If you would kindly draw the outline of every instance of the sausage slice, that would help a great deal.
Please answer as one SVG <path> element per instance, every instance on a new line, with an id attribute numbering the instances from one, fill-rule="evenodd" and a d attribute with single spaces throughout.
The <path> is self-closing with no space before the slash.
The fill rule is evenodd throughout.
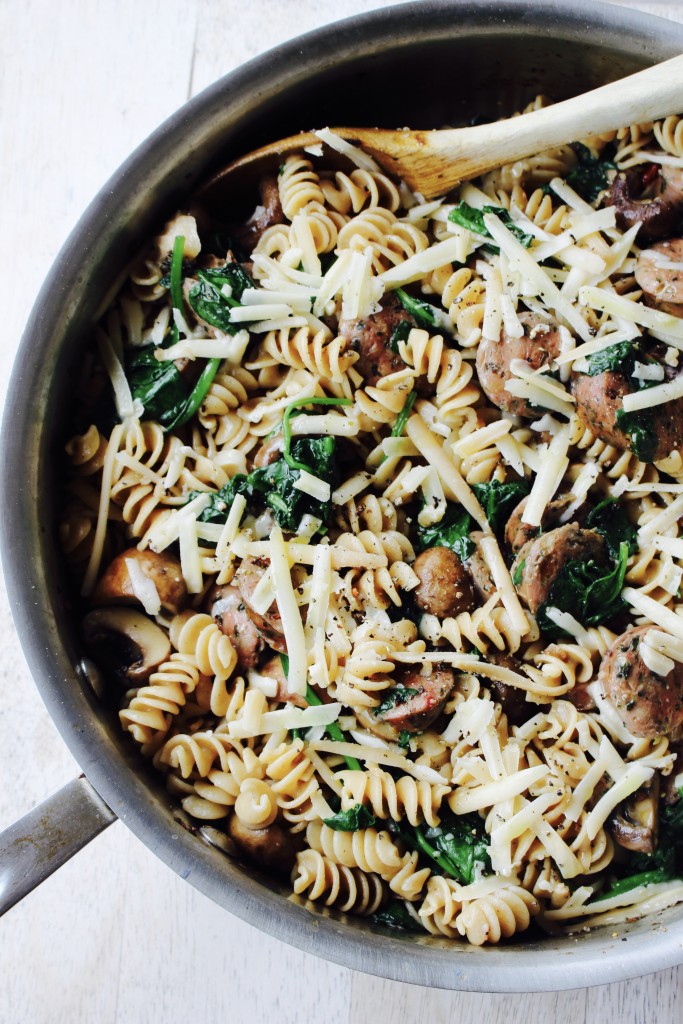
<path id="1" fill-rule="evenodd" d="M 519 552 L 512 569 L 513 579 L 521 573 L 521 581 L 517 586 L 519 595 L 534 615 L 547 600 L 554 583 L 563 568 L 573 560 L 593 560 L 599 564 L 607 564 L 607 550 L 604 538 L 595 531 L 581 528 L 575 523 L 570 523 L 542 535 L 533 541 L 527 542 Z"/>
<path id="2" fill-rule="evenodd" d="M 391 348 L 390 342 L 396 328 L 404 322 L 411 328 L 417 326 L 417 322 L 411 314 L 406 311 L 394 293 L 387 293 L 382 300 L 382 308 L 375 313 L 360 319 L 342 319 L 339 324 L 339 334 L 349 342 L 352 350 L 360 352 L 360 357 L 353 368 L 364 378 L 366 385 L 375 386 L 381 378 L 404 369 L 406 365 L 398 352 Z"/>
<path id="3" fill-rule="evenodd" d="M 519 318 L 524 328 L 524 336 L 515 339 L 502 331 L 498 340 L 483 340 L 477 349 L 476 364 L 479 381 L 488 398 L 494 405 L 511 414 L 534 419 L 539 417 L 538 409 L 533 408 L 526 399 L 513 396 L 506 390 L 506 384 L 513 376 L 510 366 L 512 360 L 521 358 L 532 372 L 549 364 L 560 352 L 560 338 L 558 326 L 547 322 L 535 314 L 523 313 Z"/>
<path id="4" fill-rule="evenodd" d="M 240 590 L 235 586 L 230 585 L 221 587 L 213 587 L 209 594 L 209 613 L 213 616 L 222 632 L 228 636 L 237 654 L 239 666 L 244 669 L 255 667 L 265 646 L 264 640 L 249 614 Z"/>
<path id="5" fill-rule="evenodd" d="M 641 655 L 641 645 L 651 626 L 632 627 L 618 638 L 602 659 L 597 680 L 602 687 L 605 696 L 617 711 L 627 729 L 635 736 L 652 738 L 670 733 L 683 723 L 683 665 L 675 661 L 673 670 L 665 677 L 658 676 L 647 667 Z"/>
<path id="6" fill-rule="evenodd" d="M 683 238 L 674 238 L 654 245 L 642 251 L 636 263 L 635 277 L 638 284 L 642 289 L 648 303 L 671 315 L 683 318 Z"/>
<path id="7" fill-rule="evenodd" d="M 270 606 L 264 615 L 259 614 L 253 607 L 251 601 L 253 593 L 269 565 L 266 559 L 243 559 L 239 569 L 235 576 L 234 581 L 244 602 L 248 614 L 261 637 L 269 646 L 282 653 L 286 653 L 287 649 L 281 617 L 275 600 Z"/>
<path id="8" fill-rule="evenodd" d="M 455 677 L 452 670 L 443 668 L 434 668 L 429 675 L 410 670 L 403 676 L 402 683 L 406 688 L 419 691 L 403 702 L 385 712 L 379 717 L 399 731 L 417 732 L 425 729 L 434 722 L 441 712 L 455 684 Z"/>

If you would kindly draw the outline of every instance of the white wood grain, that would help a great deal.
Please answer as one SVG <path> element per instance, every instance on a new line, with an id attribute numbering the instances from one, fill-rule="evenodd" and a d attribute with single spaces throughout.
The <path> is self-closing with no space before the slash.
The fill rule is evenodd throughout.
<path id="1" fill-rule="evenodd" d="M 296 951 L 231 917 L 172 874 L 118 822 L 0 921 L 0 1024 L 179 1024 L 188 1020 L 246 1022 L 323 1020 L 328 1024 L 407 1021 L 462 1024 L 544 1024 L 556 1020 L 590 1024 L 617 1019 L 623 1024 L 672 1024 L 682 1018 L 675 1005 L 683 984 L 683 971 L 669 971 L 630 983 L 568 993 L 528 996 L 485 996 L 435 991 L 369 978 Z M 131 149 L 188 97 L 245 60 L 287 38 L 345 15 L 388 5 L 375 0 L 199 0 L 72 0 L 68 5 L 42 0 L 5 0 L 0 5 L 0 269 L 3 314 L 0 350 L 0 398 L 22 327 L 43 276 L 86 203 Z M 0 588 L 0 829 L 78 771 L 37 696 L 11 624 L 7 598 Z M 652 4 L 647 9 L 683 18 L 680 5 Z"/>

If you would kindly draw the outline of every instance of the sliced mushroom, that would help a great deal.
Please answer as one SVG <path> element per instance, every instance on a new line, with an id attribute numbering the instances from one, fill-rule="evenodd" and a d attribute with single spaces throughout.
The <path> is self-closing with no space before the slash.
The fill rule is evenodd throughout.
<path id="1" fill-rule="evenodd" d="M 131 548 L 117 555 L 109 565 L 93 591 L 91 602 L 99 606 L 109 606 L 115 604 L 143 603 L 131 577 L 130 562 L 134 563 L 139 569 L 141 574 L 154 584 L 162 608 L 174 615 L 181 611 L 187 600 L 187 588 L 178 559 L 169 554 Z"/>
<path id="2" fill-rule="evenodd" d="M 171 648 L 170 642 L 165 632 L 145 615 L 131 608 L 117 607 L 94 609 L 83 619 L 82 632 L 84 644 L 96 663 L 126 687 L 140 687 L 158 666 L 169 657 Z"/>
<path id="3" fill-rule="evenodd" d="M 228 824 L 228 833 L 232 839 L 249 859 L 260 866 L 288 875 L 294 865 L 296 850 L 292 836 L 279 824 L 273 823 L 264 828 L 258 829 L 249 828 L 233 813 Z"/>
<path id="4" fill-rule="evenodd" d="M 626 849 L 650 855 L 655 851 L 657 844 L 659 805 L 659 778 L 656 774 L 650 783 L 642 787 L 613 814 L 609 822 L 611 832 L 616 843 Z"/>

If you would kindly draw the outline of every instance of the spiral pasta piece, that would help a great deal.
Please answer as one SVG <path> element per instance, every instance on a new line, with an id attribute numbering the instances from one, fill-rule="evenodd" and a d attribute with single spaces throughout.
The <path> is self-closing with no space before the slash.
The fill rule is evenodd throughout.
<path id="1" fill-rule="evenodd" d="M 174 617 L 170 629 L 171 642 L 181 654 L 187 654 L 195 657 L 200 671 L 205 675 L 215 677 L 211 695 L 211 711 L 219 717 L 225 714 L 229 703 L 229 697 L 226 682 L 233 672 L 237 663 L 237 655 L 228 637 L 222 633 L 211 616 L 199 613 L 186 612 Z"/>
<path id="2" fill-rule="evenodd" d="M 425 821 L 432 828 L 439 824 L 438 810 L 444 797 L 450 790 L 450 786 L 416 780 L 407 775 L 395 780 L 390 773 L 374 766 L 369 766 L 367 771 L 346 770 L 337 774 L 342 783 L 342 811 L 360 803 L 369 807 L 377 818 L 400 821 L 404 816 L 413 826 Z"/>
<path id="3" fill-rule="evenodd" d="M 467 903 L 455 919 L 455 927 L 472 945 L 495 944 L 503 938 L 509 938 L 516 933 L 527 930 L 533 917 L 539 913 L 540 907 L 535 896 L 518 885 L 510 885 Z"/>
<path id="4" fill-rule="evenodd" d="M 296 863 L 292 876 L 292 884 L 294 893 L 315 901 L 322 901 L 326 907 L 334 907 L 343 912 L 349 912 L 363 916 L 371 915 L 377 911 L 387 897 L 387 890 L 380 876 L 337 864 L 314 849 L 308 849 L 297 854 Z"/>
<path id="5" fill-rule="evenodd" d="M 341 337 L 332 338 L 328 331 L 319 330 L 314 332 L 307 326 L 296 330 L 284 329 L 269 332 L 265 337 L 261 347 L 263 352 L 271 357 L 279 363 L 299 369 L 304 369 L 325 379 L 334 380 L 344 374 L 358 360 L 358 353 L 349 350 L 347 341 Z"/>

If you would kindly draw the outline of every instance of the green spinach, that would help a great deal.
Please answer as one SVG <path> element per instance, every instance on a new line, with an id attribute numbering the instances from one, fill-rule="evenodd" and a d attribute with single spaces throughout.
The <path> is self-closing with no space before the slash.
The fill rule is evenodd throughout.
<path id="1" fill-rule="evenodd" d="M 621 597 L 629 554 L 629 544 L 623 540 L 619 546 L 619 553 L 611 568 L 600 565 L 593 560 L 572 560 L 562 568 L 553 583 L 546 602 L 538 609 L 537 619 L 540 629 L 550 637 L 564 636 L 564 631 L 548 618 L 546 608 L 551 607 L 570 613 L 585 626 L 596 625 L 609 619 L 624 607 Z"/>
<path id="2" fill-rule="evenodd" d="M 410 295 L 401 288 L 396 288 L 395 293 L 406 311 L 410 313 L 421 327 L 434 327 L 439 324 L 443 316 L 442 312 L 435 307 L 423 300 L 417 299 Z M 397 326 L 396 330 L 402 327 L 402 323 Z M 408 333 L 412 325 L 409 324 Z"/>
<path id="3" fill-rule="evenodd" d="M 362 804 L 356 804 L 345 811 L 341 811 L 330 817 L 321 819 L 327 826 L 336 831 L 342 831 L 351 832 L 370 827 L 376 823 L 376 819 L 372 813 Z"/>
<path id="4" fill-rule="evenodd" d="M 416 542 L 418 548 L 422 550 L 436 546 L 441 546 L 449 548 L 455 552 L 463 562 L 471 556 L 475 549 L 475 545 L 469 535 L 474 527 L 473 520 L 469 514 L 462 506 L 452 503 L 447 503 L 444 515 L 438 523 L 427 527 L 418 526 Z"/>
<path id="5" fill-rule="evenodd" d="M 383 907 L 372 915 L 370 919 L 373 923 L 393 929 L 405 931 L 420 932 L 424 930 L 422 926 L 415 920 L 406 907 L 405 903 L 395 899 L 392 899 Z"/>
<path id="6" fill-rule="evenodd" d="M 588 528 L 593 529 L 604 537 L 612 558 L 618 559 L 620 554 L 620 546 L 622 542 L 628 544 L 628 555 L 635 554 L 638 548 L 637 528 L 632 524 L 623 508 L 615 498 L 607 498 L 597 505 L 588 515 L 586 524 Z"/>
<path id="7" fill-rule="evenodd" d="M 499 534 L 503 530 L 513 510 L 520 501 L 529 494 L 530 490 L 529 484 L 522 480 L 503 483 L 495 480 L 489 483 L 475 484 L 471 487 L 479 502 L 494 533 Z"/>
<path id="8" fill-rule="evenodd" d="M 474 881 L 478 872 L 490 873 L 489 838 L 484 829 L 482 820 L 475 814 L 458 816 L 449 811 L 442 812 L 439 834 L 434 836 L 428 831 L 425 838 L 432 840 L 437 850 L 455 867 L 462 882 L 468 885 Z"/>
<path id="9" fill-rule="evenodd" d="M 436 828 L 429 828 L 425 825 L 411 826 L 404 822 L 390 821 L 388 826 L 390 831 L 400 836 L 408 847 L 418 851 L 437 864 L 443 874 L 466 884 L 473 881 L 478 871 L 490 874 L 489 841 L 482 820 L 476 815 L 455 815 L 447 808 L 442 808 L 440 812 L 441 824 Z"/>
<path id="10" fill-rule="evenodd" d="M 126 374 L 133 398 L 139 400 L 142 404 L 147 418 L 157 420 L 166 430 L 184 408 L 188 395 L 187 388 L 174 362 L 158 360 L 155 355 L 154 344 L 126 350 Z"/>
<path id="11" fill-rule="evenodd" d="M 384 699 L 374 712 L 376 716 L 382 715 L 396 707 L 404 704 L 419 693 L 417 689 L 408 687 L 398 686 L 385 691 Z"/>
<path id="12" fill-rule="evenodd" d="M 616 169 L 616 165 L 611 161 L 593 157 L 589 149 L 581 143 L 574 143 L 572 147 L 578 155 L 578 163 L 567 173 L 566 182 L 584 199 L 590 203 L 594 202 L 602 191 L 609 186 L 608 171 Z"/>
<path id="13" fill-rule="evenodd" d="M 449 214 L 449 220 L 481 236 L 488 238 L 492 237 L 485 225 L 484 214 L 495 214 L 520 243 L 526 248 L 530 246 L 533 239 L 532 235 L 524 232 L 518 225 L 514 224 L 508 212 L 505 209 L 486 204 L 482 209 L 476 209 L 461 200 Z M 499 253 L 499 248 L 496 244 L 487 243 L 485 248 L 492 253 Z"/>
<path id="14" fill-rule="evenodd" d="M 638 459 L 645 463 L 653 461 L 657 448 L 657 436 L 649 410 L 640 410 L 628 412 L 622 408 L 617 411 L 616 418 L 617 426 L 629 437 L 631 449 Z"/>
<path id="15" fill-rule="evenodd" d="M 389 342 L 389 346 L 392 352 L 399 354 L 399 342 L 406 342 L 410 333 L 413 328 L 413 324 L 408 320 L 401 320 L 397 325 L 391 335 Z"/>
<path id="16" fill-rule="evenodd" d="M 592 377 L 610 371 L 619 371 L 628 376 L 632 375 L 637 354 L 636 350 L 630 341 L 624 341 L 609 346 L 587 357 L 588 368 L 587 373 Z"/>

